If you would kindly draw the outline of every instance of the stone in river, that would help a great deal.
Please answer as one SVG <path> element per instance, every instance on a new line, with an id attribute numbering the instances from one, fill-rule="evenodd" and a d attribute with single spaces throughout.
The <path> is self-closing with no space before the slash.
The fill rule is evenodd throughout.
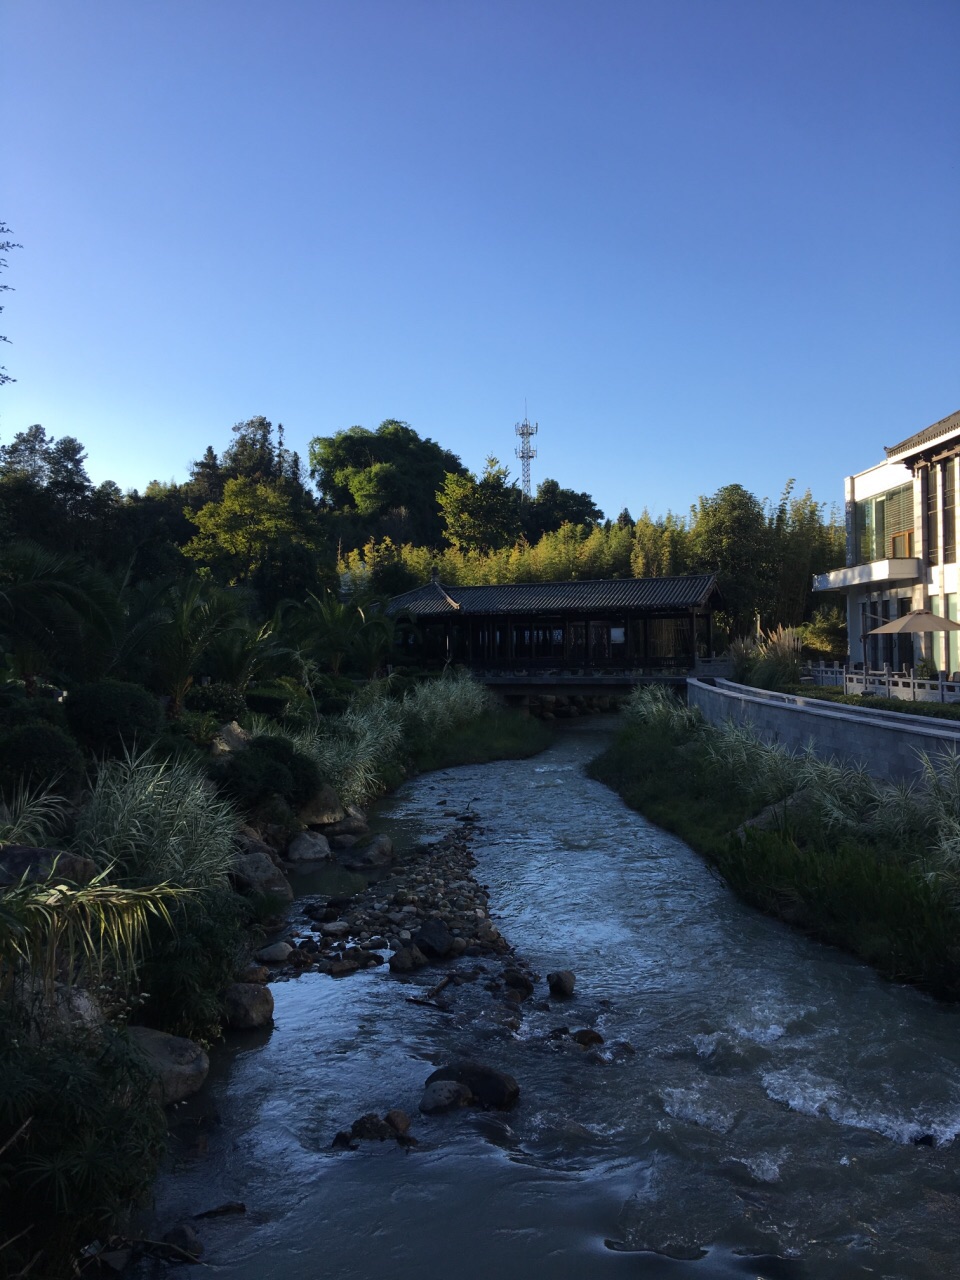
<path id="1" fill-rule="evenodd" d="M 595 1030 L 590 1028 L 586 1028 L 575 1031 L 571 1035 L 571 1039 L 582 1046 L 586 1047 L 603 1044 L 604 1040 L 603 1036 Z"/>
<path id="2" fill-rule="evenodd" d="M 414 944 L 400 948 L 390 957 L 389 966 L 392 972 L 407 972 L 427 964 L 427 959 Z"/>
<path id="3" fill-rule="evenodd" d="M 201 1046 L 188 1039 L 145 1027 L 136 1026 L 128 1028 L 129 1041 L 137 1048 L 156 1077 L 155 1091 L 164 1105 L 170 1105 L 196 1093 L 202 1086 L 209 1070 L 209 1058 Z"/>
<path id="4" fill-rule="evenodd" d="M 224 1009 L 229 1026 L 236 1029 L 253 1029 L 269 1025 L 272 1021 L 274 1009 L 274 999 L 269 987 L 261 984 L 245 983 L 238 982 L 227 987 L 224 993 Z"/>
<path id="5" fill-rule="evenodd" d="M 331 848 L 325 836 L 314 831 L 304 831 L 292 840 L 286 851 L 286 859 L 291 862 L 303 862 L 327 860 L 331 857 Z"/>
<path id="6" fill-rule="evenodd" d="M 510 988 L 520 993 L 522 999 L 534 993 L 534 984 L 529 977 L 516 968 L 511 967 L 504 970 L 503 975 L 504 983 Z"/>
<path id="7" fill-rule="evenodd" d="M 277 964 L 284 963 L 292 953 L 293 949 L 287 942 L 279 941 L 260 950 L 255 957 L 264 964 Z"/>
<path id="8" fill-rule="evenodd" d="M 519 1084 L 514 1077 L 489 1066 L 471 1061 L 460 1061 L 440 1068 L 427 1078 L 426 1085 L 447 1081 L 461 1083 L 481 1106 L 507 1110 L 516 1105 L 520 1094 Z"/>
<path id="9" fill-rule="evenodd" d="M 351 1136 L 356 1139 L 377 1140 L 382 1141 L 396 1137 L 396 1131 L 386 1120 L 381 1118 L 374 1113 L 367 1113 L 354 1121 L 351 1127 Z"/>
<path id="10" fill-rule="evenodd" d="M 444 958 L 450 953 L 453 942 L 453 937 L 450 931 L 442 921 L 437 919 L 429 919 L 423 922 L 413 940 L 415 944 L 426 956 L 436 958 Z"/>
<path id="11" fill-rule="evenodd" d="M 426 1084 L 418 1109 L 425 1114 L 438 1114 L 460 1108 L 472 1100 L 472 1094 L 467 1086 L 455 1080 L 447 1079 L 435 1079 L 431 1078 Z"/>
<path id="12" fill-rule="evenodd" d="M 547 980 L 550 991 L 553 996 L 561 998 L 569 998 L 574 995 L 575 975 L 571 970 L 562 970 L 548 973 Z"/>
<path id="13" fill-rule="evenodd" d="M 163 1237 L 163 1242 L 170 1245 L 175 1249 L 195 1259 L 200 1258 L 204 1252 L 203 1244 L 194 1228 L 190 1224 L 182 1223 L 167 1232 Z"/>
<path id="14" fill-rule="evenodd" d="M 405 1135 L 409 1130 L 411 1123 L 409 1116 L 403 1111 L 399 1109 L 392 1109 L 384 1115 L 384 1119 L 391 1127 L 397 1135 Z"/>

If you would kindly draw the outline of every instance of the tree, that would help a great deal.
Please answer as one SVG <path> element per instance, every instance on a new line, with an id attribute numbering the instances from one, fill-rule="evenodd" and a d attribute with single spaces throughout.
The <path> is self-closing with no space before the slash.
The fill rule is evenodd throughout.
<path id="1" fill-rule="evenodd" d="M 565 523 L 593 527 L 603 519 L 603 514 L 588 493 L 562 488 L 555 479 L 545 479 L 538 486 L 535 498 L 523 504 L 522 513 L 524 534 L 532 543 L 545 533 L 555 532 Z"/>
<path id="2" fill-rule="evenodd" d="M 217 572 L 231 585 L 247 582 L 254 573 L 279 553 L 296 546 L 312 547 L 315 539 L 303 512 L 297 512 L 294 496 L 285 487 L 249 478 L 235 478 L 226 481 L 221 501 L 208 503 L 194 514 L 187 507 L 184 512 L 200 531 L 183 549 L 184 555 L 207 564 Z"/>
<path id="3" fill-rule="evenodd" d="M 10 239 L 2 238 L 0 242 L 0 255 L 5 254 L 11 250 L 23 247 Z M 6 373 L 5 366 L 0 366 L 0 385 L 16 380 Z M 7 237 L 11 229 L 0 219 L 0 237 Z M 7 268 L 7 260 L 5 256 L 0 256 L 0 270 Z M 12 286 L 3 283 L 0 287 L 0 292 L 12 290 Z M 0 342 L 10 342 L 6 336 L 0 335 Z M 4 308 L 0 306 L 0 313 Z"/>
<path id="4" fill-rule="evenodd" d="M 381 536 L 386 533 L 423 544 L 437 545 L 443 532 L 435 497 L 447 474 L 466 474 L 461 459 L 429 438 L 422 438 L 405 422 L 387 418 L 374 432 L 357 425 L 330 437 L 315 437 L 309 444 L 310 475 L 314 479 L 325 503 L 336 512 L 362 517 L 352 545 L 359 545 L 372 535 Z"/>
<path id="5" fill-rule="evenodd" d="M 692 509 L 689 541 L 692 571 L 715 572 L 725 603 L 724 612 L 733 631 L 739 634 L 748 633 L 755 625 L 757 617 L 767 615 L 772 596 L 771 537 L 764 505 L 738 483 L 721 487 L 712 497 L 702 496 Z"/>
<path id="6" fill-rule="evenodd" d="M 486 459 L 485 470 L 479 480 L 471 473 L 462 474 L 448 473 L 437 496 L 444 522 L 444 535 L 457 550 L 485 553 L 514 544 L 521 534 L 521 494 L 517 485 L 509 483 L 509 471 L 492 455 Z"/>

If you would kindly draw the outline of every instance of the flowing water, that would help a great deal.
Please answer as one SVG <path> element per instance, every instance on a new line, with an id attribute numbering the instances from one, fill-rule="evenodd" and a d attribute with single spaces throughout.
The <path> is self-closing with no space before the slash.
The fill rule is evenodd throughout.
<path id="1" fill-rule="evenodd" d="M 275 986 L 276 1028 L 233 1038 L 218 1052 L 204 1096 L 183 1109 L 174 1166 L 157 1185 L 157 1219 L 164 1224 L 228 1201 L 244 1201 L 247 1214 L 199 1222 L 208 1264 L 235 1280 L 274 1276 L 290 1280 L 412 1280 L 435 1274 L 463 1278 L 669 1277 L 673 1280 L 842 1280 L 864 1276 L 916 1280 L 960 1276 L 960 1142 L 960 1044 L 956 1010 L 884 982 L 863 966 L 743 907 L 681 841 L 656 829 L 582 771 L 605 739 L 584 726 L 535 759 L 456 769 L 415 779 L 380 808 L 377 823 L 400 841 L 440 836 L 469 804 L 481 820 L 474 847 L 497 925 L 536 971 L 570 967 L 578 974 L 575 1000 L 547 1007 L 539 987 L 515 1034 L 481 981 L 457 989 L 451 1013 L 412 1004 L 405 997 L 439 977 L 434 967 L 404 985 L 381 968 L 338 981 L 314 973 Z M 472 1056 L 516 1075 L 523 1094 L 514 1112 L 416 1116 L 425 1076 L 453 1056 Z M 355 1153 L 330 1150 L 332 1136 L 361 1113 L 394 1107 L 412 1114 L 418 1148 L 366 1142 Z M 597 1028 L 606 1043 L 592 1053 L 548 1033 L 560 1026 Z"/>

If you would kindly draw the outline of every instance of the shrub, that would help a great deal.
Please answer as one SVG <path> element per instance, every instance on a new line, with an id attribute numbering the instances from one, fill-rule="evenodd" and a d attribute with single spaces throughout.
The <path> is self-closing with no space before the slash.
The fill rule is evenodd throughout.
<path id="1" fill-rule="evenodd" d="M 72 795 L 78 788 L 84 774 L 84 761 L 78 746 L 68 734 L 53 725 L 37 723 L 23 725 L 0 735 L 0 794 L 9 800 L 20 784 L 50 786 L 65 795 Z"/>
<path id="2" fill-rule="evenodd" d="M 79 742 L 99 756 L 117 756 L 127 747 L 132 748 L 138 741 L 142 747 L 153 740 L 160 730 L 161 714 L 159 700 L 138 684 L 106 679 L 79 686 L 70 693 L 66 704 L 69 726 Z"/>
<path id="3" fill-rule="evenodd" d="M 289 790 L 280 792 L 295 808 L 302 808 L 318 790 L 323 780 L 322 774 L 316 761 L 309 756 L 297 750 L 289 739 L 278 735 L 259 735 L 252 740 L 247 754 L 259 752 L 268 755 L 281 764 L 291 774 L 292 784 Z"/>
<path id="4" fill-rule="evenodd" d="M 5 692 L 0 694 L 0 727 L 5 731 L 20 726 L 38 723 L 51 724 L 63 729 L 67 730 L 67 720 L 64 704 L 51 698 L 41 697 L 28 698 L 18 693 Z"/>
<path id="5" fill-rule="evenodd" d="M 171 882 L 186 886 L 223 885 L 226 881 L 238 819 L 234 808 L 214 792 L 199 766 L 189 759 L 158 760 L 145 752 L 106 763 L 99 772 L 92 796 L 78 817 L 74 848 L 102 864 L 115 867 L 115 875 L 139 883 Z"/>
<path id="6" fill-rule="evenodd" d="M 251 940 L 248 928 L 254 915 L 249 901 L 227 888 L 209 888 L 180 900 L 171 912 L 174 929 L 151 928 L 140 973 L 141 989 L 150 992 L 150 998 L 142 1007 L 141 1020 L 168 1032 L 206 1041 L 217 1038 L 221 1030 L 222 1005 L 219 993 L 234 980 L 249 957 Z"/>
<path id="7" fill-rule="evenodd" d="M 27 1040 L 8 1006 L 0 1009 L 0 1071 L 5 1085 L 0 1094 L 0 1233 L 5 1274 L 69 1275 L 75 1251 L 96 1236 L 106 1237 L 129 1205 L 147 1193 L 163 1149 L 166 1124 L 161 1105 L 150 1095 L 154 1079 L 122 1035 L 105 1028 L 101 1039 L 64 1036 L 39 1044 Z"/>
<path id="8" fill-rule="evenodd" d="M 261 687 L 248 690 L 245 695 L 247 705 L 251 711 L 258 712 L 277 718 L 282 716 L 291 700 L 291 691 L 278 686 L 273 687 Z"/>
<path id="9" fill-rule="evenodd" d="M 234 800 L 241 809 L 248 812 L 260 802 L 273 795 L 285 796 L 294 790 L 293 774 L 284 764 L 268 753 L 249 749 L 244 751 L 231 754 L 214 763 L 211 769 L 211 775 L 219 788 Z"/>
<path id="10" fill-rule="evenodd" d="M 191 686 L 185 697 L 185 705 L 191 711 L 211 713 L 215 716 L 220 724 L 241 719 L 247 713 L 247 703 L 243 693 L 224 683 L 213 683 L 206 686 Z"/>

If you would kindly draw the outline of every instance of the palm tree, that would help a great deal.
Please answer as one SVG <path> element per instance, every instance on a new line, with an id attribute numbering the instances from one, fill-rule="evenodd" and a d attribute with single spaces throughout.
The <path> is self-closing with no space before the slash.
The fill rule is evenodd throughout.
<path id="1" fill-rule="evenodd" d="M 169 715 L 174 718 L 179 715 L 185 694 L 192 684 L 200 659 L 217 638 L 241 626 L 237 600 L 221 589 L 192 578 L 173 582 L 167 590 L 159 608 L 152 647 L 154 673 L 159 689 L 170 698 Z"/>
<path id="2" fill-rule="evenodd" d="M 292 621 L 293 630 L 301 639 L 305 648 L 316 658 L 326 662 L 332 674 L 338 676 L 345 659 L 352 653 L 359 633 L 366 621 L 363 609 L 353 602 L 342 603 L 333 592 L 326 591 L 320 597 L 308 591 L 306 602 L 299 607 Z"/>
<path id="3" fill-rule="evenodd" d="M 107 646 L 120 615 L 117 599 L 108 578 L 73 556 L 51 552 L 32 542 L 13 542 L 0 549 L 0 650 L 13 674 L 24 681 L 28 697 L 35 692 L 37 681 L 42 676 L 61 678 L 65 671 L 79 674 L 92 652 Z"/>

